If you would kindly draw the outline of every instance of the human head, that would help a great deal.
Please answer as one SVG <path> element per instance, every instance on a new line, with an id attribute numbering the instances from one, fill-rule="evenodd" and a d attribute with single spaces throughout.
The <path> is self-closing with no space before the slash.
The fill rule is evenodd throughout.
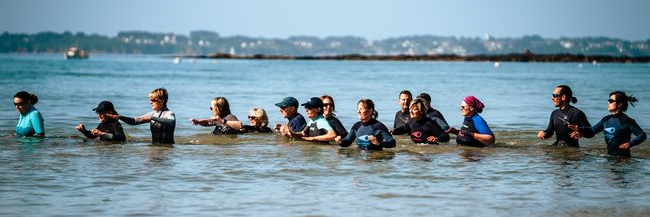
<path id="1" fill-rule="evenodd" d="M 109 118 L 106 114 L 120 115 L 115 111 L 115 109 L 113 105 L 110 101 L 103 101 L 99 103 L 96 108 L 91 109 L 96 112 L 101 123 L 102 122 L 103 123 L 110 119 Z"/>
<path id="2" fill-rule="evenodd" d="M 248 118 L 251 125 L 251 126 L 260 127 L 264 127 L 268 126 L 268 118 L 267 114 L 265 110 L 261 108 L 254 108 L 249 111 L 249 113 Z"/>
<path id="3" fill-rule="evenodd" d="M 370 121 L 372 119 L 377 119 L 379 113 L 375 110 L 375 106 L 373 101 L 369 99 L 360 99 L 358 103 L 357 108 L 358 108 L 357 112 L 360 120 L 365 123 L 366 122 Z"/>
<path id="4" fill-rule="evenodd" d="M 400 106 L 401 111 L 404 113 L 408 111 L 408 107 L 410 104 L 412 99 L 412 95 L 410 91 L 408 90 L 405 90 L 401 91 L 398 99 L 398 103 Z"/>
<path id="5" fill-rule="evenodd" d="M 168 93 L 166 89 L 164 88 L 157 88 L 150 92 L 149 96 L 150 104 L 152 105 L 152 109 L 155 110 L 160 110 L 165 107 L 166 107 L 168 100 Z"/>
<path id="6" fill-rule="evenodd" d="M 281 102 L 274 104 L 280 108 L 280 112 L 283 117 L 287 118 L 291 116 L 297 112 L 297 109 L 299 105 L 298 100 L 293 97 L 285 97 Z"/>
<path id="7" fill-rule="evenodd" d="M 469 96 L 464 98 L 464 99 L 461 103 L 461 113 L 465 116 L 470 116 L 476 113 L 481 113 L 484 107 L 485 107 L 483 103 L 475 97 L 473 96 Z"/>
<path id="8" fill-rule="evenodd" d="M 421 98 L 417 97 L 419 98 L 414 99 L 409 106 L 410 116 L 411 119 L 416 120 L 420 120 L 426 113 L 427 108 L 426 104 L 425 99 Z"/>
<path id="9" fill-rule="evenodd" d="M 639 102 L 636 98 L 632 96 L 628 96 L 625 92 L 621 91 L 614 91 L 609 94 L 608 105 L 608 111 L 614 113 L 623 112 L 627 111 L 628 105 L 630 103 L 633 107 L 635 102 Z"/>
<path id="10" fill-rule="evenodd" d="M 323 115 L 324 111 L 323 110 L 323 104 L 322 100 L 318 97 L 312 97 L 310 100 L 302 104 L 301 105 L 305 107 L 306 111 L 308 117 L 313 119 L 321 115 Z"/>
<path id="11" fill-rule="evenodd" d="M 328 95 L 324 95 L 319 98 L 323 101 L 323 112 L 324 117 L 328 117 L 334 114 L 332 113 L 335 112 L 335 105 L 334 101 L 332 97 Z"/>
<path id="12" fill-rule="evenodd" d="M 211 109 L 213 112 L 213 114 L 218 116 L 224 119 L 227 115 L 231 114 L 231 109 L 230 111 L 229 103 L 225 97 L 216 97 L 211 100 Z"/>
<path id="13" fill-rule="evenodd" d="M 560 85 L 555 88 L 552 96 L 552 100 L 554 104 L 555 107 L 562 107 L 570 104 L 571 103 L 577 103 L 577 98 L 573 97 L 573 95 L 572 91 L 570 87 L 566 85 Z"/>
<path id="14" fill-rule="evenodd" d="M 29 93 L 25 91 L 21 91 L 15 94 L 14 97 L 14 105 L 19 113 L 23 114 L 29 111 L 29 107 L 37 104 L 38 102 L 38 97 L 34 94 Z"/>
<path id="15" fill-rule="evenodd" d="M 424 100 L 424 103 L 426 108 L 425 112 L 429 110 L 431 107 L 431 96 L 429 94 L 422 92 L 424 93 L 420 93 L 416 98 L 420 98 Z"/>

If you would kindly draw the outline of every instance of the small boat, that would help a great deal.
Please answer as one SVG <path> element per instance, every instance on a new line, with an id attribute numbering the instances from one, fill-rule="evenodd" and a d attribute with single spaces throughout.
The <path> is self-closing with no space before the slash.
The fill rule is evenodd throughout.
<path id="1" fill-rule="evenodd" d="M 71 47 L 64 55 L 66 59 L 87 59 L 88 57 L 88 53 L 85 51 L 87 50 L 79 49 L 76 47 Z"/>

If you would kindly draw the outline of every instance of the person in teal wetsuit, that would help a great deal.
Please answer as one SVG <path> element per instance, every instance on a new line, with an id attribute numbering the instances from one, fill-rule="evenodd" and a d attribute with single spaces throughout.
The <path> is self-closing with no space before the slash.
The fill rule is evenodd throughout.
<path id="1" fill-rule="evenodd" d="M 16 134 L 20 136 L 27 136 L 44 137 L 44 120 L 41 114 L 34 106 L 38 101 L 38 97 L 25 91 L 22 91 L 15 94 L 13 99 L 15 108 L 20 114 L 18 122 L 16 126 Z"/>

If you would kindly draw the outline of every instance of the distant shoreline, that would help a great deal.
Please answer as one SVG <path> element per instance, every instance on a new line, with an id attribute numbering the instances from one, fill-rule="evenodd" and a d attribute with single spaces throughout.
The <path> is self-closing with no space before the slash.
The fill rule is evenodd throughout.
<path id="1" fill-rule="evenodd" d="M 234 55 L 222 53 L 215 53 L 207 55 L 174 55 L 170 57 L 205 59 L 252 59 L 275 60 L 332 60 L 355 61 L 452 61 L 483 62 L 487 61 L 494 62 L 580 62 L 591 63 L 595 62 L 610 63 L 650 63 L 650 56 L 633 57 L 629 56 L 593 55 L 567 54 L 545 54 L 523 53 L 518 53 L 498 55 L 477 55 L 463 56 L 450 54 L 436 55 L 367 55 L 353 54 L 325 56 L 300 56 L 278 55 L 265 55 L 261 54 L 251 55 Z"/>

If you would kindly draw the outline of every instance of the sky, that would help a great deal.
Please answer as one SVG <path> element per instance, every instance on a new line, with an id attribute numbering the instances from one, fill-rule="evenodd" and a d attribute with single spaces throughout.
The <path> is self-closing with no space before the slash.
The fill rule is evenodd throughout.
<path id="1" fill-rule="evenodd" d="M 1 0 L 0 5 L 0 32 L 29 33 L 48 31 L 62 32 L 66 31 L 115 36 L 119 31 L 136 30 L 187 35 L 194 30 L 208 30 L 217 32 L 224 36 L 243 35 L 255 37 L 284 38 L 291 36 L 358 36 L 373 40 L 412 35 L 428 35 L 474 37 L 483 37 L 487 34 L 496 37 L 518 37 L 534 34 L 552 38 L 602 36 L 632 40 L 650 40 L 650 1 L 646 0 L 434 0 L 220 0 L 108 0 L 104 1 L 90 0 Z"/>

